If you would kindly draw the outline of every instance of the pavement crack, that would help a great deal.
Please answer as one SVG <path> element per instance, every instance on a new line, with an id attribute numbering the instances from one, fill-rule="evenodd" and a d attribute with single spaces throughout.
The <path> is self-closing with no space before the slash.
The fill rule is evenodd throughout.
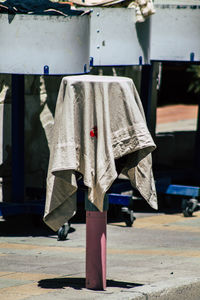
<path id="1" fill-rule="evenodd" d="M 15 272 L 10 272 L 12 273 L 8 273 L 0 275 L 0 277 L 5 277 L 9 275 L 9 276 L 17 273 Z"/>

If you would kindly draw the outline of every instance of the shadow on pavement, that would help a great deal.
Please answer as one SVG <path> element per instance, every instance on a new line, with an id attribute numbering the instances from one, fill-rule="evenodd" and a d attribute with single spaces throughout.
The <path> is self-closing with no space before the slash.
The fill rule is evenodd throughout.
<path id="1" fill-rule="evenodd" d="M 67 287 L 69 287 L 80 290 L 81 289 L 85 288 L 85 278 L 75 278 L 69 277 L 67 278 L 59 278 L 45 279 L 41 280 L 38 282 L 38 286 L 45 289 L 63 289 Z M 135 283 L 120 281 L 111 280 L 107 280 L 107 287 L 111 287 L 128 288 L 126 289 L 137 287 L 137 286 L 141 286 L 144 284 Z"/>
<path id="2" fill-rule="evenodd" d="M 56 235 L 57 233 L 49 228 L 43 221 L 41 216 L 33 215 L 18 215 L 16 216 L 12 216 L 8 217 L 4 220 L 0 220 L 0 235 L 1 237 L 18 236 L 49 236 Z M 74 227 L 70 227 L 69 233 L 71 233 L 75 231 Z"/>

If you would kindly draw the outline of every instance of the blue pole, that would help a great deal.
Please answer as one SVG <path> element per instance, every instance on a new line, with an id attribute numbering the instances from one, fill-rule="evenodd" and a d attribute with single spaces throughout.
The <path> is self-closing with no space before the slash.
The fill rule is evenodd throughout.
<path id="1" fill-rule="evenodd" d="M 12 77 L 12 202 L 24 202 L 25 191 L 24 182 L 24 75 L 13 74 Z"/>
<path id="2" fill-rule="evenodd" d="M 152 85 L 153 69 L 152 65 L 143 65 L 142 68 L 141 86 L 140 91 L 140 96 L 143 106 L 145 114 L 146 120 L 149 130 L 151 130 L 151 103 Z"/>
<path id="3" fill-rule="evenodd" d="M 199 99 L 198 111 L 197 124 L 196 139 L 196 146 L 195 153 L 196 151 L 195 156 L 196 154 L 195 164 L 197 168 L 198 172 L 197 170 L 198 173 L 200 169 L 200 101 Z"/>

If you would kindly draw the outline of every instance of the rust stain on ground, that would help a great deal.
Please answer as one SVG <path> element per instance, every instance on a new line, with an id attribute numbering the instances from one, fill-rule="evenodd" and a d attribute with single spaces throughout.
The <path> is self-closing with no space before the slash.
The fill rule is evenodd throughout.
<path id="1" fill-rule="evenodd" d="M 80 253 L 85 252 L 85 249 L 83 247 L 77 248 L 71 247 L 67 247 L 47 246 L 42 246 L 29 244 L 13 243 L 1 243 L 0 245 L 0 249 L 10 249 L 25 250 L 50 251 L 57 251 L 73 253 Z"/>

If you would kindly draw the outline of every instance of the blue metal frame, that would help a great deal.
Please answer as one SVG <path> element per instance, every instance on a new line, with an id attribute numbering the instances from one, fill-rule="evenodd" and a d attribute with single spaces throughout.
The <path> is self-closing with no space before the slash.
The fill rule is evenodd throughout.
<path id="1" fill-rule="evenodd" d="M 25 193 L 24 164 L 24 75 L 14 75 L 13 73 L 12 78 L 12 198 L 13 202 L 17 202 L 21 203 L 24 202 Z"/>
<path id="2" fill-rule="evenodd" d="M 108 196 L 109 204 L 113 204 L 120 205 L 129 206 L 131 202 L 132 198 L 133 197 L 128 195 L 114 194 L 108 194 Z"/>
<path id="3" fill-rule="evenodd" d="M 44 213 L 44 202 L 40 201 L 35 202 L 33 201 L 34 202 L 20 203 L 19 202 L 13 203 L 7 203 L 5 202 L 1 203 L 0 208 L 0 216 L 5 217 L 16 215 L 30 214 L 31 215 L 41 215 L 41 217 Z"/>
<path id="4" fill-rule="evenodd" d="M 177 185 L 171 184 L 167 185 L 167 186 L 163 184 L 164 185 L 157 185 L 157 192 L 159 193 L 163 193 L 167 195 L 177 195 L 182 196 L 195 197 L 199 197 L 200 195 L 200 187 L 191 186 L 181 185 Z"/>
<path id="5" fill-rule="evenodd" d="M 151 127 L 151 102 L 152 86 L 153 68 L 152 64 L 150 65 L 143 65 L 142 68 L 141 84 L 140 89 L 140 96 L 143 106 L 145 114 L 146 120 L 149 130 L 151 130 L 150 125 Z"/>

